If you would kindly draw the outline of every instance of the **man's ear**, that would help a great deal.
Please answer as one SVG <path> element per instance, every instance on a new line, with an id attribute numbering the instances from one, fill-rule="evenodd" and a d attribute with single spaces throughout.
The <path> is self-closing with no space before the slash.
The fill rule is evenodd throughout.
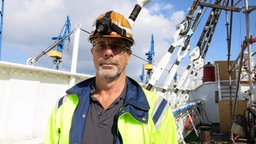
<path id="1" fill-rule="evenodd" d="M 92 48 L 90 49 L 91 53 L 92 55 L 94 51 L 94 48 Z"/>
<path id="2" fill-rule="evenodd" d="M 128 59 L 126 64 L 128 65 L 132 54 L 132 51 L 130 49 L 127 53 L 128 55 Z"/>
<path id="3" fill-rule="evenodd" d="M 128 55 L 132 55 L 132 50 L 130 50 L 126 53 L 128 53 Z"/>

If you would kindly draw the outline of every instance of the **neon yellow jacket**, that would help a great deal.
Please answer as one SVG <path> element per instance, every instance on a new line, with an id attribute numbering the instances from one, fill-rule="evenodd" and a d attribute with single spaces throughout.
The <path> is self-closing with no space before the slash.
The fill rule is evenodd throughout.
<path id="1" fill-rule="evenodd" d="M 167 101 L 163 98 L 151 92 L 141 88 L 134 80 L 128 78 L 126 97 L 124 101 L 124 105 L 119 109 L 118 126 L 118 131 L 120 135 L 116 135 L 116 140 L 115 144 L 177 144 L 177 136 L 175 119 Z M 67 91 L 67 95 L 63 97 L 57 102 L 55 107 L 52 111 L 48 124 L 45 137 L 45 144 L 81 144 L 82 142 L 83 131 L 86 123 L 86 116 L 89 108 L 90 92 L 94 78 L 91 78 L 80 83 Z"/>

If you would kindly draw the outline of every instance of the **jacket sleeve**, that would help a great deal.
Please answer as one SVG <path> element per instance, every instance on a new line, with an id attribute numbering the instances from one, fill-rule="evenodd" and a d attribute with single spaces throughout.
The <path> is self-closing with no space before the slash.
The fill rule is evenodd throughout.
<path id="1" fill-rule="evenodd" d="M 170 107 L 165 111 L 165 112 L 164 116 L 161 122 L 161 124 L 159 128 L 156 133 L 156 144 L 178 144 L 177 136 L 176 123 L 174 116 Z"/>
<path id="2" fill-rule="evenodd" d="M 57 144 L 59 139 L 59 129 L 56 122 L 56 108 L 53 108 L 53 109 L 50 115 L 46 129 L 44 141 L 44 144 Z"/>

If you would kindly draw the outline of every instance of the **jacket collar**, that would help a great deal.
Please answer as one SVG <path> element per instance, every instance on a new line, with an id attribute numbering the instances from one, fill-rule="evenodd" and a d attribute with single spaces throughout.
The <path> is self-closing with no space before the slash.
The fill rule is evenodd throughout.
<path id="1" fill-rule="evenodd" d="M 95 77 L 91 77 L 93 78 L 90 78 L 77 84 L 66 91 L 67 94 L 84 94 L 88 92 L 88 89 L 89 87 L 91 91 L 92 89 L 92 87 L 95 80 Z"/>
<path id="2" fill-rule="evenodd" d="M 140 85 L 134 80 L 129 77 L 127 77 L 127 84 L 126 95 L 124 101 L 123 110 L 132 114 L 134 118 L 141 122 L 146 123 L 147 123 L 148 116 L 148 112 L 150 108 L 146 97 Z M 83 99 L 84 99 L 85 93 L 87 97 L 88 91 L 88 90 L 92 91 L 93 89 L 93 85 L 95 80 L 95 76 L 84 81 L 79 83 L 73 87 L 68 90 L 67 89 L 67 94 L 74 94 L 74 93 L 78 95 L 80 100 Z M 121 115 L 122 113 L 118 114 Z M 146 118 L 146 122 L 145 120 Z"/>
<path id="3" fill-rule="evenodd" d="M 145 111 L 149 110 L 149 108 L 150 108 L 146 97 L 141 87 L 137 82 L 132 79 L 128 77 L 127 78 L 127 86 L 126 97 L 124 102 L 125 104 L 129 104 L 138 108 Z"/>

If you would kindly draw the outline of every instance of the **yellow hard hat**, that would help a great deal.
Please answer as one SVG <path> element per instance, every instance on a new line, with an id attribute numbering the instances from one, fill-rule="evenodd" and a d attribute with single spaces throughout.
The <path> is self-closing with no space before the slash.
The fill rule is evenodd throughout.
<path id="1" fill-rule="evenodd" d="M 121 38 L 127 41 L 130 45 L 131 47 L 135 43 L 133 38 L 131 25 L 130 24 L 129 22 L 123 15 L 113 11 L 108 11 L 108 12 L 101 14 L 96 20 L 93 24 L 93 29 L 90 34 L 89 39 L 89 40 L 92 44 L 94 40 L 103 37 L 114 37 Z"/>

